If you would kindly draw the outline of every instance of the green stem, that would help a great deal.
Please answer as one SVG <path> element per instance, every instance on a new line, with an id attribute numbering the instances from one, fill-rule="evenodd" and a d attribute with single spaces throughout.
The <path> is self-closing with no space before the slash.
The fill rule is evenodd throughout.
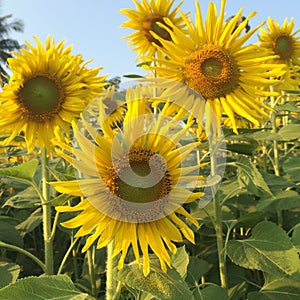
<path id="1" fill-rule="evenodd" d="M 114 244 L 112 240 L 107 246 L 107 253 L 106 272 L 106 300 L 114 300 L 117 288 L 116 272 L 115 267 L 115 259 L 112 258 L 113 253 L 114 249 Z"/>
<path id="2" fill-rule="evenodd" d="M 97 291 L 95 275 L 94 264 L 93 253 L 93 249 L 91 248 L 89 248 L 87 252 L 88 266 L 90 279 L 91 285 L 91 295 L 94 297 L 98 296 L 97 295 Z"/>
<path id="3" fill-rule="evenodd" d="M 279 153 L 278 142 L 277 140 L 273 140 L 273 159 L 274 163 L 273 164 L 274 172 L 276 176 L 280 176 L 280 172 L 279 165 L 280 167 L 279 160 Z M 271 122 L 272 130 L 275 134 L 278 131 L 277 128 L 276 120 L 277 116 L 276 112 L 272 112 L 271 117 Z M 282 227 L 283 218 L 282 214 L 282 210 L 277 210 L 278 221 L 278 225 Z M 271 107 L 274 108 L 277 102 L 275 97 L 273 95 L 270 100 L 271 100 Z M 270 86 L 270 91 L 272 92 L 274 91 L 274 87 L 272 86 Z"/>
<path id="4" fill-rule="evenodd" d="M 0 241 L 0 247 L 4 247 L 9 249 L 14 250 L 25 255 L 30 258 L 38 264 L 44 272 L 46 268 L 44 263 L 35 256 L 29 252 L 22 248 L 18 247 L 14 245 L 9 244 Z"/>
<path id="5" fill-rule="evenodd" d="M 42 200 L 43 220 L 43 230 L 44 240 L 45 262 L 45 274 L 50 275 L 54 274 L 53 267 L 53 239 L 51 236 L 51 207 L 49 204 L 50 196 L 50 192 L 48 183 L 49 175 L 48 167 L 49 163 L 49 159 L 47 156 L 47 152 L 45 148 L 43 148 L 41 156 L 42 170 L 42 192 L 43 196 Z"/>
<path id="6" fill-rule="evenodd" d="M 65 254 L 62 260 L 58 270 L 57 275 L 61 274 L 63 268 L 68 257 L 73 249 L 73 248 L 79 239 L 80 238 L 75 238 L 77 239 L 73 240 Z"/>
<path id="7" fill-rule="evenodd" d="M 274 140 L 273 143 L 273 152 L 274 162 L 273 166 L 274 170 L 276 176 L 280 176 L 279 167 L 279 157 L 278 144 L 277 140 Z M 276 112 L 272 112 L 271 115 L 271 122 L 272 130 L 275 134 L 277 132 L 277 128 L 276 121 L 277 116 Z M 273 96 L 270 97 L 271 103 L 271 107 L 274 108 L 276 104 L 276 98 Z M 272 86 L 270 86 L 270 91 L 272 92 L 274 91 L 274 87 Z"/>
<path id="8" fill-rule="evenodd" d="M 219 266 L 219 273 L 221 285 L 224 289 L 227 289 L 227 285 L 226 262 L 226 257 L 223 238 L 222 223 L 222 208 L 221 201 L 218 195 L 216 185 L 212 186 L 213 202 L 215 218 L 215 223 L 214 223 L 216 235 Z M 217 175 L 216 155 L 215 150 L 216 141 L 218 140 L 217 133 L 213 132 L 213 130 L 211 127 L 211 132 L 209 135 L 209 150 L 210 154 L 211 172 L 210 176 L 213 177 Z"/>

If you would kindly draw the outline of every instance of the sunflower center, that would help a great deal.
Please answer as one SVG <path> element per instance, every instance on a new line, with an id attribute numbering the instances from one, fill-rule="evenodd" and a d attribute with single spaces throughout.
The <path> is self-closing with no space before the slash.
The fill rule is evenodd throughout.
<path id="1" fill-rule="evenodd" d="M 64 96 L 60 85 L 56 81 L 49 78 L 45 76 L 36 76 L 26 81 L 23 86 L 18 92 L 18 98 L 20 102 L 22 108 L 24 112 L 28 114 L 29 118 L 37 121 L 42 122 L 46 120 L 50 120 L 60 111 L 63 97 Z"/>
<path id="2" fill-rule="evenodd" d="M 281 59 L 290 59 L 293 53 L 294 49 L 293 45 L 293 41 L 289 36 L 285 35 L 281 35 L 275 40 L 274 47 L 275 53 L 279 55 Z"/>
<path id="3" fill-rule="evenodd" d="M 164 198 L 171 190 L 172 181 L 168 172 L 166 169 L 166 164 L 163 158 L 159 155 L 147 149 L 134 147 L 130 150 L 129 155 L 125 155 L 121 159 L 117 160 L 109 170 L 107 178 L 104 181 L 108 189 L 115 195 L 125 201 L 133 203 L 149 203 Z"/>
<path id="4" fill-rule="evenodd" d="M 214 58 L 209 58 L 203 62 L 201 66 L 201 70 L 204 75 L 208 77 L 208 76 L 217 77 L 221 72 L 223 67 L 222 63 L 218 60 Z"/>
<path id="5" fill-rule="evenodd" d="M 204 45 L 202 48 L 195 51 L 186 59 L 183 73 L 184 79 L 184 83 L 196 91 L 206 99 L 212 99 L 222 97 L 236 89 L 239 84 L 239 77 L 240 71 L 234 57 L 221 47 L 216 45 Z"/>
<path id="6" fill-rule="evenodd" d="M 142 25 L 146 37 L 150 43 L 154 42 L 156 44 L 160 46 L 162 46 L 162 45 L 159 40 L 155 39 L 150 32 L 151 31 L 155 32 L 160 37 L 165 40 L 171 41 L 172 40 L 170 35 L 168 31 L 157 24 L 157 23 L 161 23 L 170 28 L 164 21 L 162 16 L 154 14 L 155 15 L 150 15 L 148 18 L 143 21 Z"/>

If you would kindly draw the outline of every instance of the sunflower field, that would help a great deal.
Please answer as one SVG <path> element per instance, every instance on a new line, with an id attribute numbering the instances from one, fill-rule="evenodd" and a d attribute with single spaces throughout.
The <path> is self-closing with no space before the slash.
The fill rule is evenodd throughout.
<path id="1" fill-rule="evenodd" d="M 50 35 L 44 42 L 35 36 L 35 44 L 26 43 L 7 60 L 10 74 L 0 91 L 0 270 L 0 300 L 77 299 L 138 300 L 300 300 L 300 36 L 293 19 L 286 18 L 282 24 L 271 18 L 257 25 L 252 20 L 256 12 L 244 16 L 242 8 L 229 19 L 226 15 L 226 0 L 209 3 L 207 12 L 202 10 L 200 1 L 195 1 L 195 12 L 186 12 L 172 0 L 132 0 L 136 9 L 124 8 L 119 12 L 128 19 L 120 26 L 133 31 L 125 38 L 131 51 L 136 53 L 136 64 L 145 71 L 145 76 L 128 74 L 129 84 L 118 86 L 104 76 L 102 67 L 94 68 L 63 41 L 58 42 Z"/>

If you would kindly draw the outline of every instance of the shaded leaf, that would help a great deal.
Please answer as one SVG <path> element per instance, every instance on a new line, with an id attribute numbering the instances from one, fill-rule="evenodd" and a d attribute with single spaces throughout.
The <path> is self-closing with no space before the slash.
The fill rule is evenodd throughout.
<path id="1" fill-rule="evenodd" d="M 42 220 L 42 213 L 41 208 L 39 208 L 37 209 L 31 213 L 32 214 L 28 217 L 22 222 L 15 227 L 15 228 L 21 232 L 21 236 L 23 236 L 23 237 L 28 233 L 32 231 L 38 226 L 41 224 Z"/>
<path id="2" fill-rule="evenodd" d="M 0 241 L 5 242 L 5 243 L 20 247 L 22 248 L 23 246 L 23 240 L 21 236 L 19 231 L 15 229 L 15 227 L 8 223 L 4 222 L 0 222 Z"/>
<path id="3" fill-rule="evenodd" d="M 295 187 L 295 185 L 293 182 L 289 181 L 285 178 L 282 176 L 277 176 L 274 174 L 272 174 L 261 171 L 261 175 L 262 174 L 264 179 L 271 190 L 272 191 L 282 190 L 288 188 Z"/>
<path id="4" fill-rule="evenodd" d="M 32 208 L 37 206 L 41 204 L 40 198 L 39 197 L 36 192 L 32 186 L 29 186 L 29 187 L 7 199 L 7 201 L 2 205 L 4 206 L 8 206 L 21 209 L 28 208 Z"/>
<path id="5" fill-rule="evenodd" d="M 0 284 L 0 288 L 1 288 L 9 284 L 14 283 L 17 279 L 19 275 L 20 271 L 20 266 L 16 264 L 12 263 L 4 262 L 0 262 L 0 279 L 1 277 Z"/>
<path id="6" fill-rule="evenodd" d="M 237 160 L 234 164 L 237 166 L 238 170 L 238 180 L 241 184 L 241 185 L 246 187 L 248 191 L 256 195 L 260 196 L 260 192 L 262 191 L 271 195 L 272 195 L 272 193 L 269 188 L 262 175 L 253 163 L 247 158 L 243 156 L 239 156 Z"/>
<path id="7" fill-rule="evenodd" d="M 0 299 L 5 300 L 11 300 L 9 299 L 20 300 L 29 299 L 34 300 L 45 299 L 49 300 L 53 299 L 68 300 L 82 300 L 87 299 L 88 294 L 83 293 L 76 289 L 73 283 L 69 277 L 65 275 L 52 275 L 54 276 L 34 277 L 29 277 L 21 279 L 10 285 L 5 287 L 0 290 Z"/>
<path id="8" fill-rule="evenodd" d="M 270 300 L 296 300 L 300 299 L 300 282 L 296 281 L 286 278 L 282 277 L 278 278 L 274 278 L 272 275 L 272 279 L 271 281 L 267 279 L 264 285 L 260 291 L 259 292 L 251 293 L 249 295 L 249 300 L 265 299 Z"/>
<path id="9" fill-rule="evenodd" d="M 259 131 L 254 133 L 250 136 L 256 140 L 260 141 L 261 140 L 271 141 L 280 139 L 280 137 L 277 133 L 273 133 L 268 131 Z"/>
<path id="10" fill-rule="evenodd" d="M 292 239 L 291 239 L 294 246 L 297 248 L 298 252 L 300 252 L 300 225 L 299 223 L 296 227 L 295 225 L 294 231 L 293 229 Z"/>
<path id="11" fill-rule="evenodd" d="M 292 102 L 287 102 L 289 103 L 285 103 L 280 105 L 275 106 L 275 109 L 278 110 L 283 111 L 296 112 L 300 112 L 300 108 L 299 108 Z"/>
<path id="12" fill-rule="evenodd" d="M 188 266 L 187 273 L 186 282 L 190 283 L 194 285 L 199 282 L 200 278 L 209 271 L 209 263 L 206 261 L 197 257 L 190 257 L 189 265 Z"/>
<path id="13" fill-rule="evenodd" d="M 48 203 L 52 206 L 59 206 L 63 205 L 67 203 L 67 201 L 71 200 L 74 196 L 65 194 L 61 194 L 59 195 L 53 199 L 51 199 Z"/>
<path id="14" fill-rule="evenodd" d="M 214 299 L 223 300 L 228 300 L 228 297 L 226 291 L 222 288 L 218 286 L 209 286 L 203 289 L 197 288 L 193 293 L 195 300 L 210 300 Z M 189 298 L 185 298 L 183 299 L 187 299 Z"/>
<path id="15" fill-rule="evenodd" d="M 250 238 L 245 240 L 232 240 L 227 243 L 227 254 L 234 263 L 245 268 L 260 270 L 267 273 L 292 275 L 300 270 L 300 263 L 297 251 L 291 242 L 290 239 L 284 230 L 273 223 L 265 221 L 256 225 Z"/>
<path id="16" fill-rule="evenodd" d="M 288 159 L 283 162 L 283 169 L 284 171 L 292 181 L 300 181 L 300 157 L 289 157 Z"/>
<path id="17" fill-rule="evenodd" d="M 36 170 L 38 165 L 38 161 L 37 159 L 33 159 L 29 161 L 16 166 L 5 168 L 0 169 L 0 175 L 9 177 L 24 181 L 32 181 Z"/>
<path id="18" fill-rule="evenodd" d="M 287 210 L 297 207 L 300 207 L 300 196 L 297 192 L 292 190 L 287 190 L 289 191 L 275 191 L 274 196 L 268 197 L 262 197 L 259 201 L 257 205 L 257 209 L 260 210 L 268 211 Z"/>
<path id="19" fill-rule="evenodd" d="M 278 134 L 281 138 L 281 140 L 286 141 L 290 141 L 296 139 L 298 139 L 300 136 L 300 124 L 289 124 L 283 127 L 278 131 Z"/>
<path id="20" fill-rule="evenodd" d="M 189 256 L 186 251 L 184 246 L 178 248 L 176 253 L 171 255 L 171 264 L 183 279 L 186 277 L 188 264 L 189 264 Z"/>
<path id="21" fill-rule="evenodd" d="M 245 227 L 252 228 L 258 223 L 264 219 L 264 215 L 263 213 L 259 211 L 254 211 L 256 212 L 251 212 L 247 214 L 243 215 L 239 218 L 238 217 L 237 223 L 233 226 L 236 227 Z"/>
<path id="22" fill-rule="evenodd" d="M 192 293 L 191 293 L 186 284 L 182 280 L 179 274 L 175 270 L 171 270 L 167 273 L 162 272 L 158 267 L 152 266 L 150 273 L 147 277 L 144 276 L 142 271 L 137 264 L 133 263 L 124 267 L 123 269 L 119 271 L 117 276 L 118 280 L 127 285 L 128 287 L 136 289 L 140 291 L 146 292 L 161 300 L 170 300 L 193 299 Z"/>
<path id="23" fill-rule="evenodd" d="M 229 289 L 228 294 L 229 296 L 229 300 L 238 300 L 243 299 L 247 292 L 247 286 L 248 286 L 246 282 L 244 281 L 236 285 Z"/>

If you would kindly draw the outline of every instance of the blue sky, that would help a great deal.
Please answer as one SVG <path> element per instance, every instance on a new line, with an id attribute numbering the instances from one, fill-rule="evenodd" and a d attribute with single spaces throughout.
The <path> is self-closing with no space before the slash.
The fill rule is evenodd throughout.
<path id="1" fill-rule="evenodd" d="M 33 36 L 38 36 L 43 42 L 47 35 L 55 36 L 57 42 L 62 39 L 66 39 L 66 45 L 73 44 L 73 54 L 79 53 L 82 54 L 85 60 L 94 59 L 90 66 L 96 67 L 100 66 L 103 67 L 101 75 L 107 74 L 109 78 L 126 74 L 142 74 L 145 72 L 135 67 L 135 60 L 136 54 L 130 51 L 126 41 L 119 39 L 132 32 L 130 29 L 118 28 L 127 18 L 119 13 L 120 8 L 134 8 L 135 6 L 131 0 L 86 0 L 82 1 L 76 0 L 1 0 L 2 8 L 1 15 L 12 13 L 14 18 L 23 20 L 25 27 L 24 33 L 18 34 L 12 33 L 11 37 L 16 38 L 21 44 L 25 39 L 33 43 Z M 268 0 L 227 0 L 226 13 L 228 17 L 235 14 L 242 7 L 244 7 L 244 16 L 253 11 L 259 12 L 255 17 L 251 19 L 250 25 L 254 27 L 269 16 L 282 23 L 285 17 L 289 18 L 294 17 L 295 21 L 295 29 L 300 29 L 300 19 L 299 0 L 274 1 Z M 194 8 L 194 0 L 185 0 L 182 6 L 183 12 L 191 11 L 193 16 Z M 209 0 L 199 0 L 204 16 L 206 15 L 207 7 Z M 216 0 L 215 2 L 219 8 L 220 0 Z M 177 4 L 181 1 L 175 0 Z M 252 41 L 257 41 L 255 37 Z"/>

